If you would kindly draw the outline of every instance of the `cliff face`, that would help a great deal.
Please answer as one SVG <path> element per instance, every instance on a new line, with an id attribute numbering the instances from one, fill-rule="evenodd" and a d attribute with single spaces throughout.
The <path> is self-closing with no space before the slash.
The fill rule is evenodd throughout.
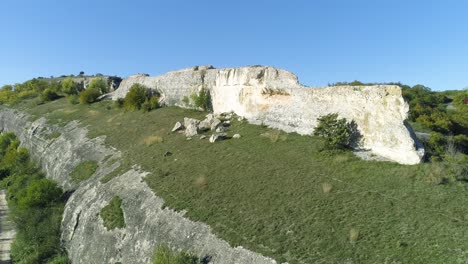
<path id="1" fill-rule="evenodd" d="M 125 96 L 132 84 L 139 83 L 159 92 L 163 102 L 169 105 L 185 106 L 183 99 L 205 87 L 211 91 L 214 113 L 233 112 L 248 119 L 251 123 L 264 124 L 289 132 L 296 132 L 300 134 L 311 134 L 316 126 L 318 117 L 331 113 L 337 113 L 342 117 L 355 121 L 362 136 L 360 147 L 385 158 L 404 164 L 416 164 L 420 162 L 424 154 L 424 150 L 415 137 L 410 127 L 406 124 L 407 114 L 409 107 L 402 97 L 401 89 L 397 86 L 388 85 L 368 86 L 357 87 L 347 86 L 316 88 L 305 87 L 299 84 L 297 77 L 288 71 L 262 66 L 220 69 L 205 66 L 170 72 L 161 76 L 151 77 L 144 75 L 135 75 L 123 80 L 113 96 L 114 100 Z"/>
<path id="2" fill-rule="evenodd" d="M 32 156 L 41 166 L 48 177 L 56 181 L 66 190 L 74 191 L 66 205 L 62 222 L 62 240 L 73 263 L 113 263 L 117 262 L 128 263 L 148 263 L 157 244 L 165 243 L 180 249 L 185 249 L 202 256 L 212 256 L 212 263 L 277 263 L 274 261 L 240 247 L 233 248 L 226 242 L 216 237 L 207 225 L 190 221 L 180 213 L 167 208 L 162 209 L 164 201 L 155 195 L 142 179 L 147 174 L 136 167 L 104 184 L 98 180 L 119 166 L 120 153 L 116 150 L 105 146 L 103 137 L 91 139 L 86 137 L 87 130 L 78 126 L 74 121 L 63 127 L 47 125 L 45 118 L 31 122 L 28 115 L 14 110 L 0 108 L 0 130 L 14 132 L 21 141 L 22 146 L 28 148 Z M 121 197 L 126 228 L 107 231 L 99 214 L 101 210 L 115 196 Z M 100 165 L 93 177 L 77 185 L 71 181 L 69 175 L 75 166 L 86 160 L 95 160 Z M 46 136 L 54 132 L 62 133 L 58 138 L 48 140 Z"/>

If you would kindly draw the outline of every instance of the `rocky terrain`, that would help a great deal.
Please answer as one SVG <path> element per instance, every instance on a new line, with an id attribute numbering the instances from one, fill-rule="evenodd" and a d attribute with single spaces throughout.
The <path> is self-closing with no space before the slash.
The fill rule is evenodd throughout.
<path id="1" fill-rule="evenodd" d="M 161 96 L 161 102 L 167 105 L 174 105 L 184 107 L 192 107 L 188 101 L 191 96 L 202 89 L 208 89 L 211 94 L 214 113 L 232 112 L 247 119 L 250 123 L 263 124 L 289 132 L 296 132 L 300 134 L 311 134 L 317 123 L 317 118 L 323 115 L 336 112 L 342 117 L 355 121 L 362 136 L 361 141 L 358 148 L 369 151 L 384 158 L 404 164 L 416 164 L 420 162 L 424 154 L 424 150 L 406 121 L 409 108 L 402 96 L 400 87 L 391 85 L 363 86 L 343 86 L 320 88 L 313 88 L 300 85 L 296 76 L 287 71 L 270 67 L 257 66 L 236 68 L 215 69 L 211 66 L 200 66 L 177 71 L 170 72 L 160 76 L 152 77 L 145 75 L 133 75 L 123 81 L 113 95 L 114 100 L 125 97 L 131 86 L 136 83 L 142 84 L 152 89 Z"/>
<path id="2" fill-rule="evenodd" d="M 104 146 L 104 137 L 90 139 L 86 137 L 87 129 L 78 127 L 75 121 L 64 127 L 47 125 L 44 118 L 31 122 L 27 114 L 13 110 L 3 109 L 0 112 L 0 130 L 14 132 L 20 140 L 23 146 L 29 149 L 33 157 L 41 166 L 48 177 L 58 182 L 66 191 L 74 191 L 66 205 L 62 223 L 62 241 L 69 254 L 72 263 L 108 263 L 149 263 L 154 249 L 158 244 L 168 244 L 175 249 L 184 249 L 211 260 L 211 263 L 276 263 L 275 261 L 240 247 L 233 248 L 226 242 L 216 237 L 207 225 L 186 219 L 183 212 L 176 212 L 168 208 L 163 208 L 164 201 L 155 195 L 143 180 L 147 173 L 135 167 L 106 183 L 101 183 L 100 179 L 114 170 L 119 165 L 120 151 Z M 123 200 L 122 205 L 126 227 L 109 231 L 105 228 L 99 214 L 102 208 L 107 205 L 112 198 L 117 195 Z M 73 182 L 69 176 L 74 167 L 86 160 L 94 160 L 98 162 L 98 170 L 90 179 L 78 184 Z M 60 137 L 53 139 L 47 139 L 52 132 L 61 132 Z"/>

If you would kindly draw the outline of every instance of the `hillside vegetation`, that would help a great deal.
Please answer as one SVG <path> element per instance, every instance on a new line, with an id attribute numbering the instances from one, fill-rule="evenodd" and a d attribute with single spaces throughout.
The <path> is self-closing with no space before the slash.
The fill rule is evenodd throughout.
<path id="1" fill-rule="evenodd" d="M 66 196 L 61 189 L 55 182 L 46 178 L 29 158 L 28 152 L 26 149 L 19 147 L 19 142 L 14 134 L 10 133 L 4 133 L 0 135 L 0 168 L 1 188 L 7 189 L 7 199 L 10 210 L 10 216 L 14 223 L 17 234 L 11 247 L 11 252 L 13 263 L 36 264 L 46 263 L 61 264 L 65 264 L 69 263 L 66 253 L 61 247 L 60 240 L 60 225 L 63 211 L 66 200 Z"/>
<path id="2" fill-rule="evenodd" d="M 207 113 L 170 107 L 160 108 L 150 112 L 126 111 L 111 102 L 101 102 L 88 105 L 70 105 L 65 98 L 41 105 L 31 105 L 27 100 L 14 106 L 30 113 L 33 119 L 45 116 L 52 124 L 63 125 L 72 120 L 78 120 L 89 129 L 89 137 L 106 136 L 106 143 L 122 151 L 123 164 L 119 170 L 103 180 L 107 181 L 137 164 L 150 173 L 145 180 L 158 196 L 163 197 L 167 206 L 176 210 L 187 210 L 186 217 L 209 224 L 216 234 L 234 246 L 240 245 L 280 261 L 292 263 L 393 263 L 455 263 L 465 261 L 468 256 L 468 241 L 466 234 L 468 220 L 467 195 L 468 185 L 461 180 L 443 184 L 437 180 L 449 173 L 444 162 L 406 166 L 388 162 L 362 161 L 348 151 L 324 151 L 324 141 L 318 137 L 290 134 L 236 120 L 231 121 L 230 134 L 239 133 L 243 138 L 212 143 L 195 137 L 189 141 L 180 133 L 170 133 L 175 122 L 187 117 L 202 119 Z"/>

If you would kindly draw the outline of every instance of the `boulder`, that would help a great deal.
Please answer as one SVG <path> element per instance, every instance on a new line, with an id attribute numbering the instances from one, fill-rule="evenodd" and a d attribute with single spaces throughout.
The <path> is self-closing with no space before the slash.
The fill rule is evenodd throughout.
<path id="1" fill-rule="evenodd" d="M 177 122 L 174 126 L 172 130 L 172 132 L 178 131 L 184 129 L 184 126 L 179 122 Z"/>
<path id="2" fill-rule="evenodd" d="M 198 126 L 200 122 L 201 121 L 193 118 L 189 118 L 185 117 L 184 120 L 184 125 L 186 128 L 190 126 L 191 125 L 193 125 Z"/>
<path id="3" fill-rule="evenodd" d="M 209 140 L 212 144 L 213 143 L 217 141 L 223 140 L 227 138 L 227 134 L 225 133 L 216 133 L 212 135 Z"/>
<path id="4" fill-rule="evenodd" d="M 186 127 L 185 131 L 185 135 L 186 137 L 190 137 L 194 136 L 198 134 L 198 127 L 194 124 L 190 124 L 190 125 Z"/>
<path id="5" fill-rule="evenodd" d="M 206 119 L 202 121 L 201 121 L 198 126 L 199 130 L 203 131 L 210 130 L 211 128 L 211 124 L 210 120 Z"/>
<path id="6" fill-rule="evenodd" d="M 221 124 L 221 120 L 220 120 L 217 118 L 215 118 L 211 124 L 211 130 L 216 130 L 217 127 Z"/>
<path id="7" fill-rule="evenodd" d="M 241 135 L 239 134 L 234 134 L 232 138 L 237 139 L 241 138 Z"/>
<path id="8" fill-rule="evenodd" d="M 222 133 L 226 131 L 227 129 L 227 128 L 223 126 L 218 126 L 220 127 L 216 128 L 216 132 L 218 133 Z"/>
<path id="9" fill-rule="evenodd" d="M 201 137 L 200 135 L 200 140 L 206 139 L 208 137 L 204 135 L 202 135 Z"/>

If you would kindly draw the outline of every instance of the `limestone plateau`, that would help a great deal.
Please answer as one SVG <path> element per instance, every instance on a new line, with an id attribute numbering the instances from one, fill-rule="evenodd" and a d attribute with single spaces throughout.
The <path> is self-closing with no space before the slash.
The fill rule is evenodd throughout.
<path id="1" fill-rule="evenodd" d="M 216 69 L 211 66 L 196 66 L 152 77 L 144 74 L 133 75 L 123 80 L 118 87 L 112 94 L 112 100 L 125 97 L 131 86 L 136 83 L 144 85 L 161 95 L 160 101 L 164 104 L 185 107 L 184 99 L 204 88 L 210 91 L 214 113 L 232 112 L 247 119 L 250 123 L 263 124 L 289 132 L 296 132 L 303 135 L 312 133 L 317 124 L 317 117 L 331 113 L 338 113 L 341 117 L 355 121 L 362 137 L 359 143 L 359 148 L 393 161 L 403 164 L 415 164 L 420 163 L 424 154 L 424 150 L 406 121 L 409 107 L 403 98 L 401 88 L 395 85 L 315 87 L 302 86 L 295 75 L 285 70 L 264 66 L 256 66 Z"/>

